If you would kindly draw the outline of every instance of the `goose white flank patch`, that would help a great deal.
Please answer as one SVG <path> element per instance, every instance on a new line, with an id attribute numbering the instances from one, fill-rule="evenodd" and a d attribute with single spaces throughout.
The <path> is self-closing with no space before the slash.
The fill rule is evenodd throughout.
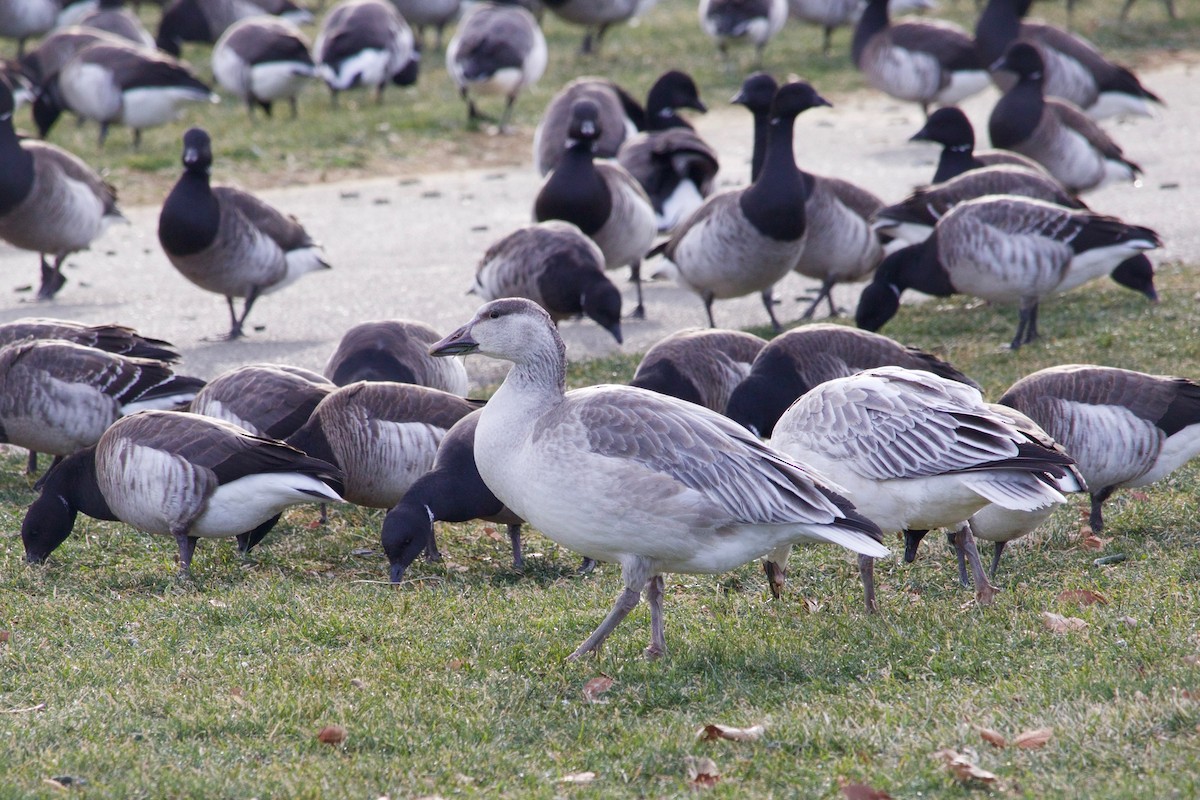
<path id="1" fill-rule="evenodd" d="M 259 16 L 239 21 L 227 29 L 213 47 L 211 58 L 214 80 L 245 103 L 252 117 L 256 107 L 261 108 L 265 115 L 271 116 L 274 101 L 288 100 L 293 118 L 297 117 L 297 96 L 316 72 L 308 39 L 295 25 L 281 18 Z"/>
<path id="2" fill-rule="evenodd" d="M 415 384 L 465 397 L 468 391 L 468 375 L 461 359 L 444 359 L 430 357 L 428 347 L 443 336 L 427 324 L 415 320 L 386 319 L 361 322 L 347 330 L 323 368 L 323 375 L 339 387 L 360 381 L 386 381 Z"/>
<path id="3" fill-rule="evenodd" d="M 716 329 L 687 329 L 664 337 L 649 349 L 642 358 L 629 385 L 653 391 L 703 406 L 719 413 L 723 413 L 731 395 L 750 372 L 751 364 L 768 343 L 760 337 L 740 331 Z"/>
<path id="4" fill-rule="evenodd" d="M 43 561 L 70 533 L 78 510 L 103 519 L 117 519 L 143 532 L 176 537 L 181 571 L 188 572 L 198 538 L 237 537 L 244 552 L 254 545 L 288 507 L 301 503 L 340 502 L 340 473 L 331 465 L 275 440 L 257 437 L 230 423 L 184 412 L 147 411 L 120 420 L 107 430 L 93 449 L 81 451 L 50 472 L 40 497 L 28 510 L 21 529 L 28 561 Z"/>
<path id="5" fill-rule="evenodd" d="M 598 51 L 605 35 L 611 26 L 628 22 L 645 13 L 656 4 L 659 0 L 542 0 L 543 5 L 562 20 L 586 28 L 581 47 L 581 53 L 588 54 Z"/>
<path id="6" fill-rule="evenodd" d="M 14 39 L 18 42 L 16 55 L 19 59 L 25 52 L 26 39 L 46 34 L 55 26 L 60 8 L 56 0 L 6 0 L 0 7 L 0 37 Z"/>
<path id="7" fill-rule="evenodd" d="M 408 86 L 416 81 L 419 61 L 412 30 L 393 5 L 385 0 L 344 0 L 333 7 L 323 20 L 312 50 L 318 73 L 329 87 L 335 105 L 339 93 L 355 87 L 374 88 L 377 102 L 382 102 L 383 92 L 389 82 Z"/>
<path id="8" fill-rule="evenodd" d="M 707 35 L 715 41 L 722 56 L 728 59 L 728 49 L 731 44 L 745 43 L 755 47 L 756 68 L 761 68 L 764 48 L 782 29 L 788 18 L 788 0 L 699 0 L 698 12 L 701 27 Z"/>
<path id="9" fill-rule="evenodd" d="M 193 413 L 228 421 L 256 435 L 283 440 L 301 428 L 319 403 L 337 387 L 322 376 L 302 368 L 271 364 L 250 364 L 226 371 L 213 379 L 197 394 L 188 410 Z"/>
<path id="10" fill-rule="evenodd" d="M 439 356 L 478 353 L 514 362 L 504 382 L 482 411 L 475 436 L 475 460 L 484 482 L 508 508 L 556 542 L 592 558 L 621 564 L 624 588 L 609 616 L 571 656 L 573 660 L 596 650 L 645 593 L 651 612 L 650 658 L 666 653 L 663 617 L 664 572 L 720 573 L 797 542 L 830 542 L 870 556 L 887 556 L 876 528 L 804 466 L 766 447 L 728 419 L 700 406 L 629 386 L 597 386 L 565 392 L 565 347 L 547 313 L 528 299 L 503 299 L 484 304 L 469 322 L 430 349 Z"/>
<path id="11" fill-rule="evenodd" d="M 51 77 L 58 73 L 66 62 L 78 52 L 93 43 L 102 42 L 113 44 L 123 44 L 121 38 L 101 30 L 76 26 L 56 29 L 40 41 L 37 47 L 29 51 L 20 61 L 21 70 L 35 87 L 43 87 Z"/>
<path id="12" fill-rule="evenodd" d="M 499 94 L 505 97 L 505 108 L 497 124 L 501 132 L 507 131 L 514 103 L 520 92 L 535 85 L 540 79 L 547 65 L 548 51 L 545 38 L 535 18 L 524 8 L 517 6 L 497 6 L 485 3 L 477 6 L 463 19 L 446 49 L 446 67 L 467 106 L 469 127 L 489 118 L 479 112 L 471 93 Z"/>
<path id="13" fill-rule="evenodd" d="M 990 502 L 1017 511 L 1031 511 L 1066 502 L 1055 486 L 1071 463 L 1070 457 L 1028 435 L 985 404 L 978 389 L 922 371 L 883 366 L 821 383 L 798 399 L 778 420 L 771 441 L 776 448 L 805 463 L 841 487 L 859 512 L 874 521 L 884 533 L 956 526 L 956 545 L 970 559 L 980 602 L 991 602 L 994 592 L 984 573 L 966 521 Z M 784 561 L 771 558 L 778 570 Z M 875 599 L 868 594 L 869 608 Z"/>
<path id="14" fill-rule="evenodd" d="M 965 172 L 990 166 L 1006 165 L 1023 168 L 1036 172 L 1045 172 L 1044 168 L 1036 161 L 1013 151 L 1001 150 L 975 150 L 975 133 L 971 122 L 958 107 L 948 106 L 936 110 L 929 116 L 921 130 L 911 137 L 909 141 L 931 141 L 943 146 L 934 175 L 929 183 L 936 184 L 947 181 Z"/>
<path id="15" fill-rule="evenodd" d="M 169 260 L 184 277 L 201 288 L 225 296 L 232 324 L 226 339 L 242 337 L 244 321 L 259 296 L 282 289 L 307 273 L 330 268 L 319 246 L 294 217 L 286 216 L 250 193 L 231 187 L 209 185 L 212 153 L 210 136 L 204 130 L 195 127 L 184 133 L 182 161 L 185 170 L 164 203 L 159 219 L 158 238 Z M 235 312 L 233 298 L 245 298 L 241 315 Z"/>

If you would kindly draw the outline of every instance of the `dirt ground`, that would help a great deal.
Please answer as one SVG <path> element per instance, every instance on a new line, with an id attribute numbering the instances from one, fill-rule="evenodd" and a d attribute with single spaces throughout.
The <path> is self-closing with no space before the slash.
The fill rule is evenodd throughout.
<path id="1" fill-rule="evenodd" d="M 250 335 L 237 342 L 204 341 L 228 329 L 224 299 L 189 284 L 168 263 L 156 239 L 157 207 L 125 208 L 130 225 L 112 227 L 92 248 L 68 260 L 68 283 L 53 302 L 37 303 L 27 289 L 37 275 L 37 256 L 0 244 L 0 322 L 33 315 L 128 324 L 177 344 L 185 354 L 185 371 L 205 377 L 250 362 L 280 362 L 320 369 L 345 329 L 361 321 L 393 317 L 423 320 L 445 333 L 468 319 L 480 301 L 465 294 L 479 258 L 490 243 L 528 221 L 540 180 L 530 165 L 528 130 L 512 138 L 484 145 L 492 166 L 462 169 L 437 158 L 429 161 L 456 169 L 444 172 L 414 171 L 386 177 L 259 191 L 266 200 L 299 218 L 324 245 L 334 269 L 302 278 L 297 284 L 260 300 L 249 317 Z M 1198 262 L 1200 228 L 1193 219 L 1200 204 L 1200 91 L 1195 84 L 1200 65 L 1178 61 L 1142 71 L 1143 81 L 1167 101 L 1159 117 L 1109 121 L 1105 126 L 1146 173 L 1141 186 L 1113 185 L 1085 197 L 1093 209 L 1158 229 L 1166 243 L 1153 260 Z M 919 108 L 899 104 L 872 91 L 831 97 L 835 107 L 807 112 L 797 124 L 796 153 L 802 169 L 850 179 L 892 203 L 931 176 L 936 149 L 906 141 L 923 123 Z M 701 300 L 670 282 L 656 282 L 646 288 L 647 321 L 626 321 L 623 348 L 590 321 L 564 322 L 560 328 L 573 360 L 621 351 L 640 352 L 671 331 L 706 323 Z M 697 129 L 722 155 L 721 188 L 741 186 L 748 180 L 751 121 L 743 109 L 730 106 L 695 119 Z M 718 302 L 714 311 L 719 325 L 734 327 L 763 324 L 766 318 L 757 297 Z M 793 275 L 777 286 L 780 319 L 794 320 L 804 307 L 796 298 L 809 283 Z M 971 99 L 964 107 L 986 142 L 986 118 L 998 95 L 990 91 Z M 499 365 L 474 357 L 466 363 L 477 384 L 496 381 L 501 373 Z M 852 309 L 859 286 L 846 286 L 835 292 L 839 305 Z M 611 273 L 632 308 L 633 289 L 622 273 Z M 507 167 L 515 152 L 522 163 Z"/>

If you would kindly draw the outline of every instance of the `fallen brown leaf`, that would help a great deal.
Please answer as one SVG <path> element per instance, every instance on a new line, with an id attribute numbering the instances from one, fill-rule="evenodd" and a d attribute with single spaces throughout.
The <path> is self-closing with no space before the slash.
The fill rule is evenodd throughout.
<path id="1" fill-rule="evenodd" d="M 1112 541 L 1112 537 L 1108 538 L 1099 537 L 1089 533 L 1082 538 L 1080 544 L 1085 549 L 1094 550 L 1098 551 L 1104 549 L 1105 546 Z"/>
<path id="2" fill-rule="evenodd" d="M 1200 655 L 1190 655 L 1183 658 L 1184 663 L 1193 666 L 1200 666 Z"/>
<path id="3" fill-rule="evenodd" d="M 1038 749 L 1046 745 L 1053 735 L 1053 728 L 1041 728 L 1023 732 L 1014 738 L 1013 744 L 1018 748 L 1027 749 Z"/>
<path id="4" fill-rule="evenodd" d="M 876 789 L 866 784 L 860 783 L 852 783 L 848 782 L 843 778 L 839 778 L 840 788 L 842 793 L 847 800 L 894 800 L 886 791 Z"/>
<path id="5" fill-rule="evenodd" d="M 11 635 L 10 631 L 6 630 L 0 630 L 0 643 L 7 643 L 9 640 Z"/>
<path id="6" fill-rule="evenodd" d="M 1042 617 L 1046 628 L 1055 633 L 1064 634 L 1074 630 L 1081 630 L 1088 627 L 1088 623 L 1080 618 L 1072 617 L 1066 617 L 1062 615 L 1051 612 L 1042 612 Z"/>
<path id="7" fill-rule="evenodd" d="M 710 788 L 716 785 L 721 779 L 720 773 L 714 761 L 706 757 L 687 756 L 685 760 L 689 783 L 694 788 Z"/>
<path id="8" fill-rule="evenodd" d="M 1136 500 L 1140 502 L 1146 502 L 1149 498 L 1148 493 L 1139 491 L 1130 491 L 1127 496 L 1132 499 Z"/>
<path id="9" fill-rule="evenodd" d="M 1007 740 L 1002 734 L 992 729 L 979 726 L 978 730 L 982 739 L 992 745 L 998 748 L 1003 748 L 1007 747 Z"/>
<path id="10" fill-rule="evenodd" d="M 756 741 L 761 738 L 766 731 L 761 724 L 746 728 L 740 728 L 716 724 L 707 724 L 697 732 L 697 738 L 706 741 L 721 739 L 736 741 Z"/>
<path id="11" fill-rule="evenodd" d="M 340 725 L 333 724 L 323 727 L 317 735 L 317 739 L 322 743 L 332 745 L 336 745 L 345 741 L 348 735 L 347 729 Z"/>
<path id="12" fill-rule="evenodd" d="M 596 773 L 589 771 L 574 773 L 563 776 L 559 780 L 560 783 L 578 784 L 590 784 L 597 778 Z"/>
<path id="13" fill-rule="evenodd" d="M 804 607 L 808 613 L 817 613 L 822 608 L 822 604 L 814 598 L 805 597 L 803 601 Z"/>
<path id="14" fill-rule="evenodd" d="M 987 784 L 995 783 L 998 779 L 996 775 L 977 766 L 965 755 L 949 749 L 943 749 L 931 754 L 935 758 L 940 759 L 957 780 L 964 783 L 975 781 Z"/>
<path id="15" fill-rule="evenodd" d="M 1083 606 L 1094 604 L 1108 605 L 1109 600 L 1105 597 L 1097 592 L 1081 589 L 1074 590 L 1066 590 L 1060 593 L 1056 598 L 1059 602 L 1068 603 L 1074 603 Z"/>
<path id="16" fill-rule="evenodd" d="M 586 701 L 590 703 L 597 703 L 608 702 L 600 698 L 601 696 L 611 688 L 614 683 L 613 679 L 605 675 L 601 675 L 588 681 L 583 688 L 583 694 Z"/>

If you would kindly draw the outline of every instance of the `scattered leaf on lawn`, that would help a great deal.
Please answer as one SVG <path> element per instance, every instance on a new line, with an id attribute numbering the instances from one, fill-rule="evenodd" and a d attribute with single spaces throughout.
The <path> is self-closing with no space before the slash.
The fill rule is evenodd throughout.
<path id="1" fill-rule="evenodd" d="M 1129 627 L 1136 627 L 1138 624 L 1138 620 L 1130 616 L 1123 616 L 1117 621 Z"/>
<path id="2" fill-rule="evenodd" d="M 6 630 L 0 630 L 0 643 L 7 643 L 11 637 L 10 631 Z"/>
<path id="3" fill-rule="evenodd" d="M 936 758 L 940 759 L 957 780 L 964 783 L 975 781 L 987 784 L 995 783 L 998 779 L 996 775 L 977 766 L 965 755 L 950 749 L 943 749 L 931 754 Z"/>
<path id="4" fill-rule="evenodd" d="M 1146 502 L 1149 498 L 1148 493 L 1139 491 L 1131 491 L 1126 495 L 1130 498 L 1136 500 L 1140 502 Z"/>
<path id="5" fill-rule="evenodd" d="M 1041 728 L 1023 732 L 1014 738 L 1013 744 L 1018 748 L 1027 749 L 1037 749 L 1045 746 L 1053 735 L 1053 728 Z"/>
<path id="6" fill-rule="evenodd" d="M 486 537 L 498 542 L 502 542 L 506 540 L 506 537 L 501 534 L 493 527 L 487 527 L 483 529 L 483 531 Z"/>
<path id="7" fill-rule="evenodd" d="M 604 674 L 588 681 L 584 686 L 583 691 L 584 698 L 590 703 L 599 703 L 608 701 L 600 697 L 611 688 L 614 683 L 613 679 Z"/>
<path id="8" fill-rule="evenodd" d="M 1108 605 L 1109 600 L 1105 597 L 1097 592 L 1081 589 L 1074 590 L 1066 590 L 1060 593 L 1056 598 L 1059 602 L 1068 603 L 1074 603 L 1083 606 L 1094 604 Z"/>
<path id="9" fill-rule="evenodd" d="M 747 728 L 740 728 L 716 724 L 707 724 L 697 732 L 697 739 L 708 741 L 719 739 L 725 739 L 733 741 L 756 741 L 762 737 L 765 731 L 764 727 L 760 724 Z"/>
<path id="10" fill-rule="evenodd" d="M 1051 612 L 1042 612 L 1042 616 L 1046 627 L 1052 632 L 1063 634 L 1075 630 L 1081 630 L 1088 627 L 1088 623 L 1080 618 L 1072 617 L 1066 617 L 1062 615 Z"/>
<path id="11" fill-rule="evenodd" d="M 1080 543 L 1083 548 L 1098 551 L 1104 549 L 1105 546 L 1112 541 L 1112 537 L 1106 538 L 1097 536 L 1089 533 L 1082 538 Z"/>
<path id="12" fill-rule="evenodd" d="M 822 607 L 821 603 L 814 598 L 806 597 L 803 600 L 804 607 L 808 613 L 817 613 Z"/>
<path id="13" fill-rule="evenodd" d="M 362 680 L 358 678 L 352 678 L 349 682 L 352 687 L 358 689 L 362 689 L 366 688 L 366 683 Z"/>
<path id="14" fill-rule="evenodd" d="M 1183 662 L 1191 666 L 1200 666 L 1200 655 L 1190 655 L 1183 658 Z"/>
<path id="15" fill-rule="evenodd" d="M 894 800 L 886 791 L 879 790 L 866 784 L 849 782 L 844 778 L 839 778 L 840 788 L 842 793 L 847 800 Z"/>
<path id="16" fill-rule="evenodd" d="M 597 778 L 596 773 L 589 771 L 574 773 L 566 775 L 559 779 L 559 783 L 578 784 L 590 784 Z"/>
<path id="17" fill-rule="evenodd" d="M 68 791 L 68 787 L 64 784 L 53 778 L 44 778 L 42 782 L 48 786 L 57 790 L 65 792 Z"/>
<path id="18" fill-rule="evenodd" d="M 721 779 L 720 773 L 714 761 L 706 757 L 687 756 L 686 760 L 688 779 L 690 784 L 695 788 L 710 788 L 716 785 Z"/>
<path id="19" fill-rule="evenodd" d="M 336 745 L 341 743 L 346 740 L 348 734 L 346 729 L 343 726 L 334 724 L 323 727 L 317 735 L 318 741 L 331 745 Z"/>
<path id="20" fill-rule="evenodd" d="M 1007 747 L 1007 740 L 1003 735 L 993 729 L 982 727 L 978 728 L 981 738 L 988 743 L 998 748 L 1003 748 Z"/>
<path id="21" fill-rule="evenodd" d="M 461 670 L 464 666 L 464 662 L 460 659 L 452 659 L 447 662 L 446 666 L 448 670 L 455 671 Z"/>

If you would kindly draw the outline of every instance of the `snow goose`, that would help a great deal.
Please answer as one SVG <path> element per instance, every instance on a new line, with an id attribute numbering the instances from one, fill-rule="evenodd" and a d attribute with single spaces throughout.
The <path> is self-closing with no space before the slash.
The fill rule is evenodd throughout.
<path id="1" fill-rule="evenodd" d="M 499 389 L 482 411 L 475 436 L 475 460 L 484 482 L 508 508 L 556 542 L 592 558 L 621 564 L 624 589 L 604 622 L 569 656 L 573 660 L 596 650 L 645 593 L 651 614 L 650 658 L 666 653 L 662 604 L 665 572 L 719 573 L 798 542 L 830 542 L 873 557 L 887 555 L 876 528 L 804 466 L 766 447 L 728 419 L 700 406 L 629 386 L 597 386 L 565 392 L 565 347 L 546 312 L 530 301 L 510 298 L 484 304 L 469 322 L 430 349 L 434 355 L 484 354 L 515 363 Z"/>
<path id="2" fill-rule="evenodd" d="M 21 249 L 37 252 L 40 257 L 40 277 L 39 300 L 52 298 L 67 281 L 60 268 L 70 254 L 88 248 L 111 222 L 124 219 L 116 205 L 116 190 L 78 157 L 54 145 L 20 138 L 13 127 L 14 98 L 7 84 L 0 80 L 0 238 Z M 48 263 L 47 256 L 53 256 L 53 264 Z"/>
<path id="3" fill-rule="evenodd" d="M 901 293 L 909 287 L 939 297 L 962 292 L 992 302 L 1019 303 L 1019 325 L 1010 346 L 1014 350 L 1037 337 L 1038 303 L 1049 295 L 1068 291 L 1090 280 L 1114 272 L 1119 264 L 1129 271 L 1112 277 L 1154 300 L 1153 269 L 1148 260 L 1133 258 L 1162 244 L 1155 231 L 1082 209 L 1071 209 L 1031 199 L 1002 195 L 962 202 L 938 220 L 933 233 L 921 244 L 911 245 L 889 255 L 879 267 L 872 283 L 863 291 L 856 314 L 857 326 L 875 332 L 897 313 Z"/>
<path id="4" fill-rule="evenodd" d="M 25 340 L 42 339 L 58 339 L 120 355 L 152 359 L 165 362 L 177 362 L 181 357 L 177 348 L 169 342 L 146 336 L 129 327 L 116 324 L 91 325 L 66 319 L 27 317 L 0 324 L 0 347 Z"/>
<path id="5" fill-rule="evenodd" d="M 401 319 L 364 321 L 346 330 L 323 369 L 323 375 L 339 387 L 360 381 L 386 381 L 415 384 L 465 397 L 468 391 L 468 376 L 461 359 L 439 359 L 431 357 L 428 352 L 429 345 L 441 339 L 441 334 L 423 322 Z"/>
<path id="6" fill-rule="evenodd" d="M 146 408 L 169 409 L 186 406 L 203 386 L 204 380 L 174 374 L 170 363 L 124 356 L 61 340 L 41 339 L 10 344 L 0 350 L 0 440 L 38 452 L 62 457 L 97 442 L 104 431 L 120 417 Z"/>
<path id="7" fill-rule="evenodd" d="M 55 25 L 60 8 L 57 0 L 6 0 L 0 7 L 0 37 L 18 40 L 17 58 L 24 56 L 26 39 L 48 33 Z"/>
<path id="8" fill-rule="evenodd" d="M 620 345 L 623 341 L 620 323 L 622 298 L 620 292 L 604 274 L 605 258 L 597 244 L 572 223 L 553 220 L 520 228 L 491 245 L 480 262 L 472 285 L 468 292 L 486 300 L 508 297 L 526 297 L 546 310 L 557 323 L 563 319 L 585 315 L 611 334 Z"/>
<path id="9" fill-rule="evenodd" d="M 1117 488 L 1145 486 L 1167 476 L 1200 453 L 1200 384 L 1181 377 L 1154 375 L 1123 369 L 1086 365 L 1063 365 L 1040 370 L 1016 382 L 998 401 L 1031 417 L 1075 458 L 1091 493 L 1091 528 L 1097 533 L 1104 529 L 1102 506 Z"/>
<path id="10" fill-rule="evenodd" d="M 184 134 L 182 161 L 185 170 L 164 203 L 159 219 L 158 238 L 169 260 L 185 278 L 205 290 L 224 295 L 232 323 L 227 339 L 242 337 L 244 321 L 258 297 L 283 288 L 309 272 L 329 268 L 320 249 L 294 217 L 286 216 L 250 193 L 230 186 L 210 186 L 211 139 L 205 130 L 194 127 Z M 234 309 L 233 297 L 244 297 L 243 311 L 239 316 Z"/>
<path id="11" fill-rule="evenodd" d="M 655 212 L 643 188 L 622 166 L 611 162 L 595 163 L 594 145 L 601 132 L 598 107 L 588 99 L 575 101 L 565 151 L 556 168 L 543 183 L 534 202 L 533 214 L 535 221 L 562 220 L 572 223 L 595 242 L 603 254 L 606 268 L 615 269 L 628 265 L 637 293 L 637 305 L 632 315 L 637 319 L 645 316 L 640 275 L 641 260 L 650 249 L 658 230 Z"/>
<path id="12" fill-rule="evenodd" d="M 213 75 L 217 83 L 246 103 L 251 117 L 257 105 L 269 118 L 275 100 L 288 100 L 293 118 L 297 117 L 297 97 L 308 81 L 316 72 L 307 37 L 293 24 L 281 18 L 261 16 L 244 19 L 230 26 L 215 43 L 211 56 Z"/>
<path id="13" fill-rule="evenodd" d="M 313 47 L 313 54 L 318 73 L 326 83 L 336 104 L 339 92 L 358 86 L 374 88 L 377 102 L 382 102 L 383 93 L 389 81 L 401 84 L 414 82 L 419 59 L 411 29 L 392 4 L 383 0 L 344 0 L 333 7 L 323 20 Z"/>
<path id="14" fill-rule="evenodd" d="M 761 68 L 766 44 L 781 31 L 788 18 L 788 0 L 700 0 L 698 10 L 702 30 L 716 42 L 722 57 L 728 58 L 728 46 L 733 43 L 744 42 L 755 46 L 756 68 Z"/>
<path id="15" fill-rule="evenodd" d="M 1045 64 L 1044 94 L 1072 103 L 1093 119 L 1097 120 L 1122 114 L 1153 115 L 1153 104 L 1162 104 L 1161 98 L 1145 88 L 1128 68 L 1107 60 L 1091 43 L 1079 36 L 1046 23 L 1021 21 L 1032 4 L 1032 0 L 989 0 L 975 27 L 975 42 L 982 64 L 992 65 L 1002 58 L 1010 45 L 1019 40 L 1036 48 Z M 1001 89 L 1011 89 L 1013 78 L 1002 74 L 992 74 Z"/>
<path id="16" fill-rule="evenodd" d="M 871 86 L 897 99 L 918 103 L 927 116 L 930 104 L 952 105 L 986 88 L 990 82 L 985 64 L 977 56 L 971 36 L 959 26 L 943 21 L 907 20 L 893 25 L 889 19 L 888 0 L 868 0 L 867 5 L 855 28 L 851 49 L 852 60 Z"/>
<path id="17" fill-rule="evenodd" d="M 497 126 L 502 133 L 507 131 L 514 103 L 520 92 L 535 85 L 545 71 L 548 55 L 546 40 L 535 18 L 524 8 L 517 6 L 497 6 L 485 3 L 475 7 L 460 24 L 446 51 L 447 70 L 467 105 L 469 126 L 487 118 L 479 112 L 471 96 L 472 92 L 497 93 L 506 96 L 505 108 Z"/>
<path id="18" fill-rule="evenodd" d="M 804 209 L 807 229 L 804 246 L 793 271 L 820 282 L 820 288 L 801 318 L 810 320 L 822 300 L 828 301 L 831 316 L 837 316 L 838 312 L 832 298 L 832 288 L 839 283 L 859 281 L 867 277 L 883 258 L 882 244 L 870 224 L 872 214 L 883 206 L 883 201 L 870 192 L 848 181 L 801 171 L 807 191 Z M 777 85 L 774 79 L 766 73 L 757 73 L 747 78 L 733 102 L 744 105 L 754 116 L 754 148 L 752 158 L 752 179 L 756 179 L 761 172 L 768 140 L 770 104 Z"/>
<path id="19" fill-rule="evenodd" d="M 921 130 L 911 137 L 909 141 L 931 141 L 943 146 L 934 175 L 930 182 L 936 184 L 949 180 L 967 171 L 989 166 L 1008 165 L 1025 168 L 1035 172 L 1045 172 L 1040 164 L 1032 159 L 1012 151 L 1000 150 L 990 150 L 976 151 L 974 127 L 961 109 L 954 106 L 947 106 L 936 110 L 929 116 Z"/>
<path id="20" fill-rule="evenodd" d="M 435 49 L 441 50 L 443 43 L 444 28 L 458 18 L 463 4 L 461 0 L 394 0 L 396 6 L 401 15 L 409 25 L 416 28 L 419 42 L 424 44 L 424 28 L 432 26 L 436 31 Z"/>
<path id="21" fill-rule="evenodd" d="M 771 441 L 774 447 L 805 463 L 841 487 L 859 512 L 874 521 L 884 533 L 955 527 L 957 544 L 971 560 L 979 601 L 989 603 L 995 592 L 983 571 L 966 520 L 990 503 L 1018 511 L 1030 511 L 1066 502 L 1056 486 L 1072 459 L 1023 432 L 1005 416 L 990 409 L 975 388 L 922 371 L 885 366 L 819 384 L 796 401 L 777 422 Z M 784 563 L 773 555 L 768 566 L 781 571 Z M 873 582 L 864 580 L 870 593 Z M 868 594 L 868 608 L 875 604 Z"/>
<path id="22" fill-rule="evenodd" d="M 212 379 L 192 400 L 189 410 L 193 413 L 228 421 L 256 435 L 276 439 L 284 439 L 301 428 L 321 400 L 337 388 L 322 376 L 305 369 L 285 365 L 251 364 L 229 370 Z"/>
<path id="23" fill-rule="evenodd" d="M 113 34 L 140 46 L 150 48 L 155 48 L 155 39 L 144 26 L 138 17 L 125 7 L 125 0 L 99 0 L 97 9 L 82 16 L 78 22 L 80 26 L 94 28 Z"/>
<path id="24" fill-rule="evenodd" d="M 770 110 L 770 133 L 760 175 L 748 188 L 715 194 L 674 230 L 669 240 L 653 252 L 662 252 L 677 268 L 677 281 L 703 299 L 710 327 L 716 327 L 712 312 L 713 301 L 759 292 L 774 329 L 783 330 L 773 310 L 772 286 L 791 271 L 802 253 L 807 228 L 804 211 L 808 188 L 803 174 L 796 166 L 792 140 L 795 119 L 804 109 L 828 104 L 808 83 L 796 82 L 779 88 Z"/>
<path id="25" fill-rule="evenodd" d="M 996 103 L 989 118 L 989 133 L 993 146 L 1014 150 L 1036 160 L 1075 194 L 1095 189 L 1112 180 L 1135 180 L 1141 172 L 1140 166 L 1124 157 L 1122 149 L 1093 121 L 1072 104 L 1044 96 L 1044 66 L 1042 58 L 1033 46 L 1019 41 L 1011 47 L 996 68 L 1017 73 L 1018 81 Z"/>
<path id="26" fill-rule="evenodd" d="M 795 400 L 820 383 L 836 378 L 847 377 L 865 369 L 892 366 L 928 371 L 940 377 L 978 388 L 973 381 L 950 364 L 930 353 L 901 344 L 885 336 L 831 323 L 817 323 L 793 329 L 771 340 L 753 361 L 748 375 L 733 391 L 724 409 L 725 415 L 763 438 L 771 438 L 778 419 Z"/>
<path id="27" fill-rule="evenodd" d="M 230 423 L 184 412 L 146 411 L 120 420 L 107 430 L 93 449 L 85 450 L 52 472 L 41 497 L 28 510 L 21 529 L 28 561 L 40 562 L 69 535 L 78 511 L 103 519 L 117 519 L 145 533 L 175 536 L 178 546 L 181 571 L 188 572 L 198 538 L 237 537 L 244 551 L 253 546 L 288 506 L 311 502 L 339 502 L 340 475 L 335 467 L 275 440 L 257 437 Z"/>
<path id="28" fill-rule="evenodd" d="M 338 467 L 343 471 L 344 489 L 342 496 L 351 503 L 378 508 L 390 508 L 398 503 L 410 486 L 431 468 L 438 445 L 448 429 L 478 406 L 455 395 L 411 384 L 361 381 L 330 392 L 315 408 L 304 425 L 286 439 L 289 444 Z"/>
<path id="29" fill-rule="evenodd" d="M 543 5 L 553 13 L 565 21 L 586 28 L 581 47 L 581 53 L 590 54 L 599 50 L 605 33 L 613 25 L 627 22 L 649 10 L 659 0 L 542 0 Z"/>
<path id="30" fill-rule="evenodd" d="M 703 406 L 719 413 L 723 413 L 731 395 L 749 373 L 752 363 L 767 344 L 761 337 L 740 331 L 716 329 L 687 329 L 670 335 L 660 340 L 644 354 L 629 385 L 671 396 Z"/>
<path id="31" fill-rule="evenodd" d="M 789 14 L 792 18 L 820 26 L 823 30 L 822 54 L 828 55 L 830 51 L 833 31 L 840 27 L 854 25 L 860 17 L 864 3 L 860 0 L 789 0 Z M 888 9 L 890 16 L 912 11 L 925 11 L 936 7 L 936 0 L 889 0 Z"/>

